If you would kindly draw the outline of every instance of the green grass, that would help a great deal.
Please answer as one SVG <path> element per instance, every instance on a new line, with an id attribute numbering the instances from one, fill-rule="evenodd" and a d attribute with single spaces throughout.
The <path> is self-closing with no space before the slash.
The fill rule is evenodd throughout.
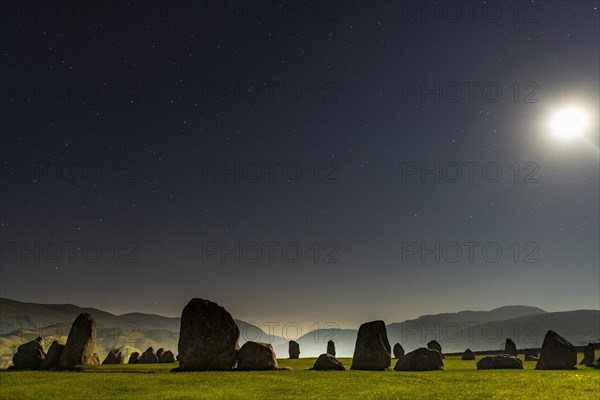
<path id="1" fill-rule="evenodd" d="M 168 373 L 177 364 L 131 365 L 109 365 L 90 368 L 76 372 L 0 371 L 0 399 L 162 399 L 294 399 L 298 398 L 315 399 L 474 399 L 600 399 L 600 371 L 579 366 L 577 371 L 534 371 L 535 362 L 524 362 L 525 370 L 476 371 L 476 361 L 461 361 L 459 357 L 449 356 L 444 360 L 446 371 L 419 372 L 321 371 L 307 371 L 314 363 L 314 358 L 294 360 L 278 359 L 280 367 L 292 367 L 293 371 L 282 370 L 263 372 L 204 372 Z M 349 368 L 352 359 L 340 359 Z"/>

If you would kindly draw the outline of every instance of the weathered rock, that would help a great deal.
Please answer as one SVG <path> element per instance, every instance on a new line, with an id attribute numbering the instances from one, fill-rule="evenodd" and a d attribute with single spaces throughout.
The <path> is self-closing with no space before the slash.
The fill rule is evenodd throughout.
<path id="1" fill-rule="evenodd" d="M 466 349 L 464 353 L 462 355 L 461 360 L 474 360 L 476 359 L 475 355 L 473 351 L 469 349 Z"/>
<path id="2" fill-rule="evenodd" d="M 326 354 L 332 355 L 334 358 L 336 355 L 336 353 L 335 342 L 332 341 L 334 340 L 329 340 L 327 343 L 327 350 Z"/>
<path id="3" fill-rule="evenodd" d="M 516 345 L 512 339 L 508 338 L 507 338 L 505 342 L 505 348 L 504 350 L 506 354 L 513 356 L 517 356 L 518 354 Z"/>
<path id="4" fill-rule="evenodd" d="M 161 355 L 164 353 L 164 349 L 163 348 L 159 348 L 156 352 L 156 355 L 159 360 L 160 360 Z"/>
<path id="5" fill-rule="evenodd" d="M 42 337 L 37 337 L 36 339 L 18 346 L 17 351 L 13 356 L 12 360 L 15 368 L 13 369 L 28 369 L 39 370 L 43 361 L 46 356 L 43 339 Z"/>
<path id="6" fill-rule="evenodd" d="M 394 370 L 399 371 L 421 371 L 442 370 L 444 365 L 441 354 L 438 350 L 425 348 L 420 348 L 408 353 L 399 359 L 395 365 Z"/>
<path id="7" fill-rule="evenodd" d="M 138 364 L 149 364 L 156 363 L 158 362 L 158 358 L 154 351 L 153 347 L 149 347 L 146 351 L 142 353 L 138 360 Z"/>
<path id="8" fill-rule="evenodd" d="M 295 341 L 291 340 L 289 343 L 289 348 L 288 350 L 290 359 L 297 359 L 299 358 L 300 350 L 299 344 Z"/>
<path id="9" fill-rule="evenodd" d="M 78 316 L 72 325 L 63 351 L 60 358 L 58 367 L 62 369 L 71 369 L 78 365 L 94 364 L 94 350 L 96 339 L 96 321 L 90 314 L 84 313 Z"/>
<path id="10" fill-rule="evenodd" d="M 39 369 L 45 370 L 52 369 L 57 367 L 62 353 L 65 347 L 65 345 L 58 340 L 54 340 L 51 345 Z"/>
<path id="11" fill-rule="evenodd" d="M 160 363 L 174 363 L 175 361 L 175 357 L 172 351 L 168 350 L 162 353 L 158 361 Z"/>
<path id="12" fill-rule="evenodd" d="M 125 357 L 121 350 L 119 349 L 112 349 L 108 354 L 102 364 L 120 364 L 124 363 L 124 359 Z"/>
<path id="13" fill-rule="evenodd" d="M 277 360 L 271 344 L 248 341 L 240 348 L 238 356 L 237 365 L 237 370 L 271 370 L 277 368 Z"/>
<path id="14" fill-rule="evenodd" d="M 384 370 L 391 365 L 391 348 L 387 337 L 387 333 L 384 321 L 379 320 L 361 324 L 357 336 L 353 359 L 351 369 L 356 370 Z"/>
<path id="15" fill-rule="evenodd" d="M 175 371 L 194 370 L 230 370 L 235 364 L 239 347 L 238 342 L 239 330 L 230 313 L 217 304 L 204 299 L 194 298 L 187 304 L 182 313 L 180 333 L 178 347 L 178 355 L 180 366 Z"/>
<path id="16" fill-rule="evenodd" d="M 584 349 L 584 357 L 581 362 L 580 365 L 591 366 L 593 366 L 594 362 L 595 351 L 594 350 L 594 346 L 591 342 Z"/>
<path id="17" fill-rule="evenodd" d="M 435 340 L 433 340 L 427 343 L 427 347 L 428 349 L 437 350 L 442 356 L 443 359 L 444 357 L 444 356 L 442 352 L 442 348 L 440 344 Z"/>
<path id="18" fill-rule="evenodd" d="M 572 344 L 553 331 L 549 330 L 546 334 L 543 342 L 540 357 L 535 369 L 542 370 L 573 369 L 576 369 L 577 355 L 576 350 Z"/>
<path id="19" fill-rule="evenodd" d="M 133 352 L 132 354 L 131 352 L 128 362 L 130 364 L 137 364 L 140 356 L 139 352 Z"/>
<path id="20" fill-rule="evenodd" d="M 539 360 L 539 356 L 537 351 L 533 349 L 525 349 L 524 352 L 525 358 L 524 356 L 525 361 L 537 361 Z"/>
<path id="21" fill-rule="evenodd" d="M 329 354 L 321 354 L 317 359 L 311 369 L 314 370 L 346 370 L 343 364 L 333 356 Z"/>
<path id="22" fill-rule="evenodd" d="M 400 343 L 396 343 L 393 348 L 393 353 L 395 358 L 398 359 L 405 355 L 405 352 L 403 348 Z"/>
<path id="23" fill-rule="evenodd" d="M 92 361 L 91 365 L 99 365 L 101 364 L 99 355 L 97 353 L 93 353 Z"/>
<path id="24" fill-rule="evenodd" d="M 503 369 L 523 369 L 523 365 L 521 360 L 517 357 L 506 354 L 498 355 L 488 356 L 484 357 L 477 362 L 477 370 Z"/>

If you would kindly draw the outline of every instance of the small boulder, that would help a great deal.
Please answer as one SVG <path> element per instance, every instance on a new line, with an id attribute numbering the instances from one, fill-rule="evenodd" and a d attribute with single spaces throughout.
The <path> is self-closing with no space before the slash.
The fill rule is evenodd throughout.
<path id="1" fill-rule="evenodd" d="M 360 327 L 357 336 L 355 348 L 351 368 L 353 370 L 384 370 L 391 365 L 391 348 L 388 340 L 386 327 L 383 321 L 380 320 L 364 323 Z"/>
<path id="2" fill-rule="evenodd" d="M 505 350 L 504 348 L 505 354 L 507 354 L 513 356 L 517 356 L 518 354 L 516 345 L 512 339 L 508 338 L 507 338 L 505 342 Z"/>
<path id="3" fill-rule="evenodd" d="M 62 369 L 71 369 L 78 365 L 92 365 L 95 363 L 94 354 L 94 349 L 96 341 L 96 322 L 92 315 L 83 312 L 76 318 L 72 325 L 63 351 L 60 358 L 58 367 Z"/>
<path id="4" fill-rule="evenodd" d="M 444 357 L 444 356 L 442 352 L 442 348 L 440 344 L 435 340 L 433 340 L 427 343 L 427 347 L 428 349 L 437 350 L 442 356 L 443 359 Z"/>
<path id="5" fill-rule="evenodd" d="M 576 369 L 577 357 L 577 353 L 575 347 L 568 341 L 553 331 L 549 330 L 546 334 L 543 342 L 540 357 L 535 369 L 542 370 Z"/>
<path id="6" fill-rule="evenodd" d="M 523 365 L 521 360 L 517 357 L 506 354 L 498 355 L 488 356 L 484 357 L 477 362 L 477 369 L 480 370 L 503 369 L 523 369 Z"/>
<path id="7" fill-rule="evenodd" d="M 317 359 L 311 369 L 314 370 L 338 370 L 342 371 L 346 369 L 343 364 L 333 356 L 329 354 L 321 354 Z"/>
<path id="8" fill-rule="evenodd" d="M 336 354 L 335 342 L 332 341 L 334 340 L 329 340 L 327 344 L 327 353 L 325 353 L 331 355 L 335 358 Z"/>
<path id="9" fill-rule="evenodd" d="M 154 351 L 153 347 L 149 347 L 146 351 L 142 353 L 138 360 L 138 364 L 151 364 L 156 363 L 158 362 L 158 358 Z"/>
<path id="10" fill-rule="evenodd" d="M 46 370 L 52 369 L 57 367 L 62 353 L 65 347 L 65 345 L 58 340 L 54 340 L 51 345 L 39 369 Z"/>
<path id="11" fill-rule="evenodd" d="M 288 350 L 290 359 L 297 359 L 299 358 L 300 350 L 299 344 L 295 341 L 291 340 L 289 343 L 289 348 Z"/>
<path id="12" fill-rule="evenodd" d="M 442 370 L 444 365 L 440 352 L 434 349 L 420 348 L 408 353 L 399 359 L 398 360 L 394 368 L 395 371 L 423 371 Z"/>
<path id="13" fill-rule="evenodd" d="M 36 339 L 18 346 L 17 351 L 13 356 L 12 360 L 15 368 L 13 369 L 28 369 L 39 370 L 46 355 L 43 339 L 42 337 L 37 337 Z"/>
<path id="14" fill-rule="evenodd" d="M 237 365 L 237 370 L 271 370 L 277 368 L 277 360 L 271 344 L 248 341 L 240 348 L 238 356 Z"/>
<path id="15" fill-rule="evenodd" d="M 583 354 L 584 352 L 584 357 L 581 362 L 580 365 L 591 366 L 593 366 L 594 362 L 595 351 L 593 343 L 589 343 L 584 349 Z"/>
<path id="16" fill-rule="evenodd" d="M 128 363 L 131 364 L 137 364 L 140 356 L 140 353 L 138 352 L 133 352 L 132 354 L 131 352 Z"/>
<path id="17" fill-rule="evenodd" d="M 125 357 L 121 350 L 119 349 L 112 349 L 108 354 L 102 363 L 103 364 L 120 364 L 124 363 L 124 359 Z"/>
<path id="18" fill-rule="evenodd" d="M 474 360 L 476 359 L 475 354 L 472 350 L 468 349 L 466 349 L 464 353 L 462 355 L 461 360 Z"/>
<path id="19" fill-rule="evenodd" d="M 527 349 L 525 350 L 524 351 L 524 356 L 525 361 L 538 361 L 539 359 L 539 355 L 537 351 L 533 349 Z"/>
<path id="20" fill-rule="evenodd" d="M 405 352 L 403 348 L 400 343 L 396 343 L 393 348 L 393 352 L 394 358 L 398 359 L 405 355 Z"/>
<path id="21" fill-rule="evenodd" d="M 172 351 L 168 350 L 163 352 L 158 360 L 159 363 L 174 363 L 175 361 L 175 357 Z"/>

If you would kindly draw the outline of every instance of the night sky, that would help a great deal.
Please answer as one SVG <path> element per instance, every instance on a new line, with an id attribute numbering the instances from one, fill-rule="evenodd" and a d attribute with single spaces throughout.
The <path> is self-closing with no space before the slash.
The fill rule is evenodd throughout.
<path id="1" fill-rule="evenodd" d="M 131 2 L 39 2 L 2 1 L 1 54 L 1 296 L 23 301 L 91 306 L 118 313 L 137 311 L 176 316 L 191 297 L 208 298 L 224 306 L 237 318 L 257 322 L 334 323 L 348 328 L 373 319 L 395 322 L 425 314 L 525 304 L 551 311 L 600 308 L 598 111 L 600 79 L 599 1 L 444 2 L 368 1 L 278 2 L 149 1 Z M 588 125 L 581 137 L 563 141 L 552 136 L 547 122 L 558 109 L 574 103 L 588 115 Z"/>

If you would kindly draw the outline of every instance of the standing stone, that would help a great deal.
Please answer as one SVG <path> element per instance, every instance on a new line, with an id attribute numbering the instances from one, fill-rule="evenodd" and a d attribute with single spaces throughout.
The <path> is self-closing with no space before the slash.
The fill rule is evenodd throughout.
<path id="1" fill-rule="evenodd" d="M 69 369 L 73 368 L 77 365 L 93 365 L 95 361 L 94 358 L 94 348 L 96 340 L 96 322 L 92 315 L 85 313 L 78 315 L 71 327 L 64 350 L 59 361 L 59 368 L 64 369 Z"/>
<path id="2" fill-rule="evenodd" d="M 395 371 L 424 371 L 439 370 L 443 369 L 444 364 L 443 363 L 441 354 L 437 350 L 424 348 L 420 348 L 405 355 L 398 360 L 394 368 Z"/>
<path id="3" fill-rule="evenodd" d="M 52 369 L 57 367 L 62 353 L 65 347 L 65 345 L 58 340 L 54 340 L 51 345 L 39 369 L 45 370 Z"/>
<path id="4" fill-rule="evenodd" d="M 36 339 L 18 346 L 17 352 L 14 354 L 12 359 L 15 369 L 28 369 L 39 370 L 46 355 L 44 347 L 43 338 L 38 336 Z"/>
<path id="5" fill-rule="evenodd" d="M 146 351 L 142 353 L 138 360 L 138 364 L 149 364 L 156 363 L 158 362 L 158 358 L 154 351 L 153 347 L 149 347 Z"/>
<path id="6" fill-rule="evenodd" d="M 311 369 L 314 370 L 338 370 L 342 371 L 346 369 L 343 364 L 333 356 L 329 354 L 321 354 L 315 362 L 315 363 Z"/>
<path id="7" fill-rule="evenodd" d="M 517 357 L 506 354 L 498 355 L 484 357 L 477 362 L 477 370 L 503 369 L 523 369 L 523 365 L 521 360 Z"/>
<path id="8" fill-rule="evenodd" d="M 513 356 L 517 356 L 518 354 L 516 345 L 512 339 L 508 338 L 507 338 L 505 342 L 505 350 L 504 348 L 505 354 L 507 354 Z"/>
<path id="9" fill-rule="evenodd" d="M 475 355 L 473 351 L 469 349 L 466 349 L 464 353 L 462 355 L 461 360 L 474 360 L 476 359 Z"/>
<path id="10" fill-rule="evenodd" d="M 332 341 L 334 340 L 329 340 L 327 344 L 327 354 L 331 355 L 335 357 L 336 356 L 336 352 L 335 343 Z"/>
<path id="11" fill-rule="evenodd" d="M 120 349 L 112 349 L 108 354 L 102 364 L 120 364 L 124 363 L 124 355 Z"/>
<path id="12" fill-rule="evenodd" d="M 351 369 L 356 370 L 384 370 L 391 365 L 391 348 L 387 336 L 386 326 L 383 321 L 379 320 L 362 324 L 359 329 L 357 337 Z"/>
<path id="13" fill-rule="evenodd" d="M 580 364 L 581 365 L 589 366 L 593 366 L 594 362 L 595 351 L 594 350 L 594 345 L 590 342 L 584 349 L 584 357 Z"/>
<path id="14" fill-rule="evenodd" d="M 128 363 L 131 364 L 137 364 L 140 356 L 139 352 L 134 352 L 130 355 Z"/>
<path id="15" fill-rule="evenodd" d="M 158 361 L 160 363 L 174 363 L 175 361 L 175 357 L 172 351 L 168 350 L 162 353 Z"/>
<path id="16" fill-rule="evenodd" d="M 243 345 L 239 351 L 237 363 L 237 370 L 271 370 L 277 368 L 277 360 L 271 344 L 248 341 Z"/>
<path id="17" fill-rule="evenodd" d="M 164 349 L 163 348 L 159 348 L 156 352 L 156 355 L 159 360 L 160 360 L 161 355 L 164 353 Z"/>
<path id="18" fill-rule="evenodd" d="M 174 371 L 203 370 L 231 370 L 236 361 L 238 350 L 239 329 L 229 312 L 214 302 L 194 297 L 185 307 L 182 312 L 180 333 L 178 345 L 178 355 L 180 366 Z"/>
<path id="19" fill-rule="evenodd" d="M 405 352 L 403 348 L 400 343 L 396 343 L 393 348 L 393 353 L 395 358 L 398 359 L 405 355 Z"/>
<path id="20" fill-rule="evenodd" d="M 428 349 L 437 350 L 442 356 L 443 359 L 444 357 L 442 352 L 442 348 L 440 344 L 440 343 L 435 340 L 433 340 L 427 343 L 427 347 Z"/>
<path id="21" fill-rule="evenodd" d="M 539 355 L 537 351 L 533 349 L 525 349 L 524 352 L 525 357 L 525 361 L 538 361 L 539 359 Z"/>
<path id="22" fill-rule="evenodd" d="M 553 331 L 549 330 L 546 335 L 543 342 L 540 357 L 535 369 L 542 370 L 576 369 L 577 358 L 577 354 L 576 350 L 572 344 Z"/>
<path id="23" fill-rule="evenodd" d="M 288 350 L 290 359 L 297 359 L 299 358 L 300 350 L 299 344 L 295 341 L 291 340 L 289 343 L 289 348 Z"/>

